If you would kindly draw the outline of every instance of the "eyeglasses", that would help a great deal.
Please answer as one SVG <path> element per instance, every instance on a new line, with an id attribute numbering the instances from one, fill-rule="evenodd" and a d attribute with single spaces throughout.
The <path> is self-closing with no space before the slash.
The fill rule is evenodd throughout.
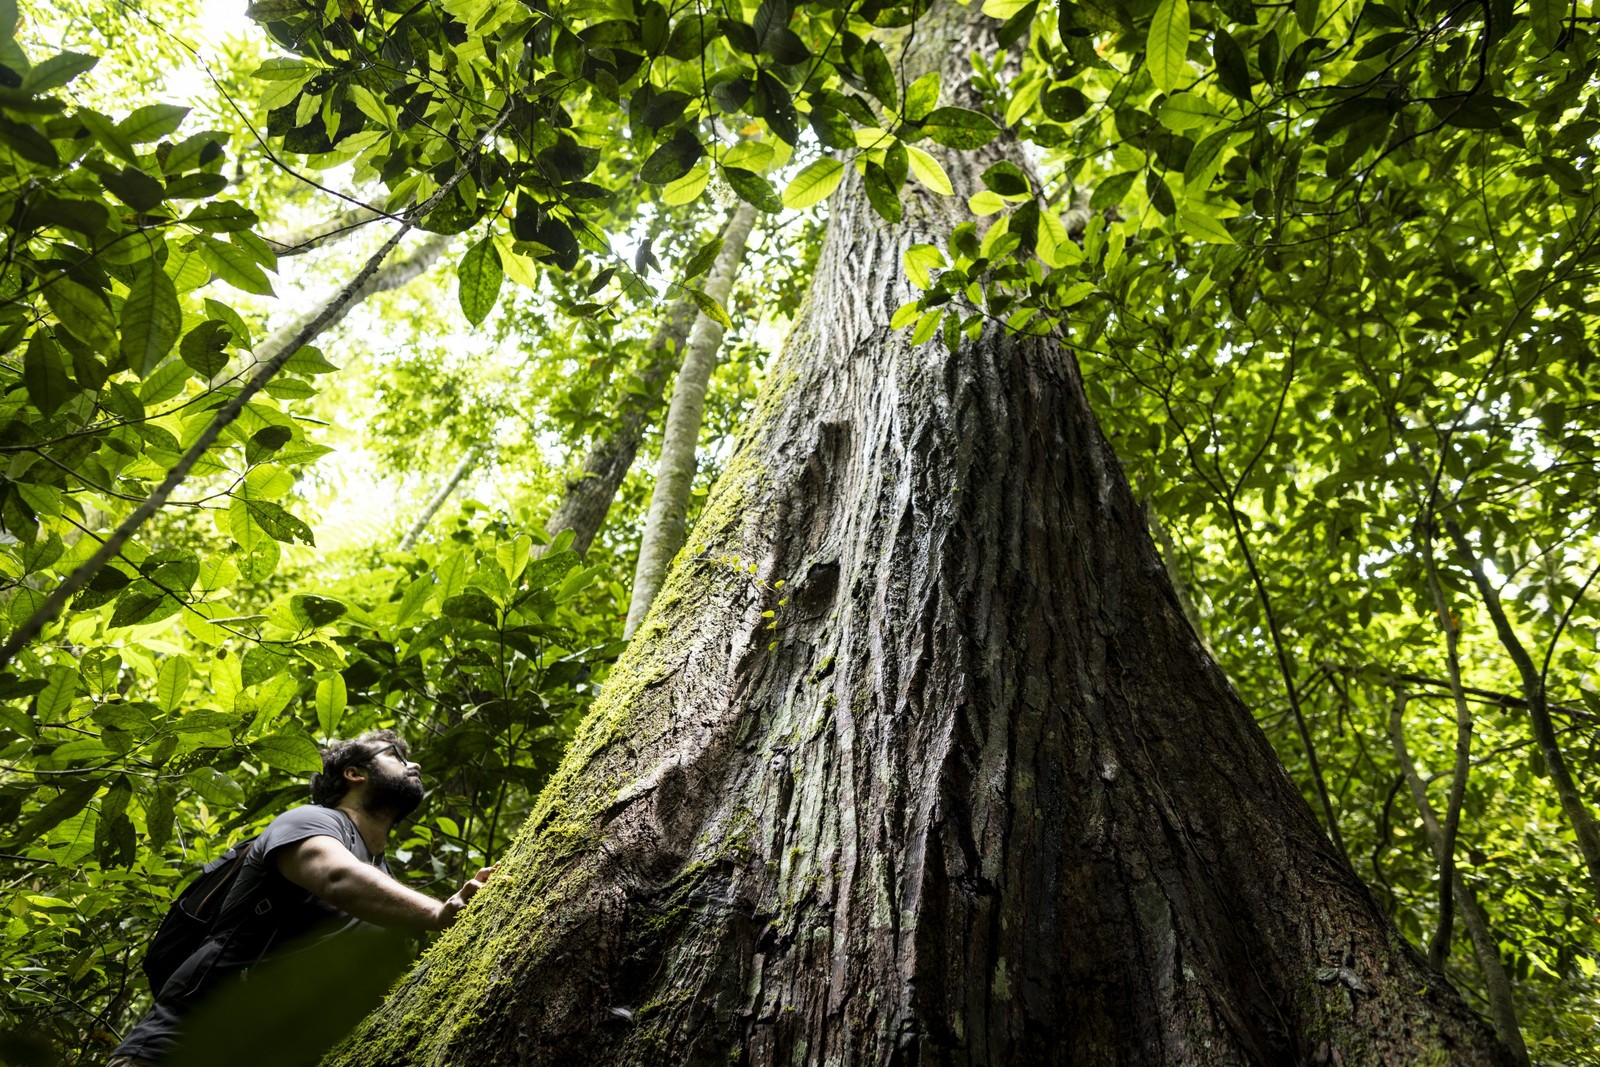
<path id="1" fill-rule="evenodd" d="M 362 761 L 360 765 L 364 766 L 373 762 L 379 757 L 387 751 L 391 751 L 395 753 L 396 757 L 403 763 L 407 762 L 406 758 L 400 751 L 397 745 L 393 743 L 387 743 L 382 746 L 373 752 Z"/>

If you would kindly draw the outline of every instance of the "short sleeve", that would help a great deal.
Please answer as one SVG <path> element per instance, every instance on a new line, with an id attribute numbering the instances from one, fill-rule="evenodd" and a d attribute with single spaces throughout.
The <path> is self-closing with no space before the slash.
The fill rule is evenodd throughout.
<path id="1" fill-rule="evenodd" d="M 252 851 L 263 861 L 276 850 L 316 836 L 328 836 L 348 845 L 351 836 L 348 817 L 334 809 L 313 805 L 305 805 L 291 810 L 273 820 L 259 837 Z"/>

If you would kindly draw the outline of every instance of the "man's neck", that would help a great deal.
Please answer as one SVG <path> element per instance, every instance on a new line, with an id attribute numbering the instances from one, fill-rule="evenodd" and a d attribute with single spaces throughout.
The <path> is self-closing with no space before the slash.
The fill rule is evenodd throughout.
<path id="1" fill-rule="evenodd" d="M 339 805 L 339 809 L 349 816 L 356 826 L 361 837 L 371 855 L 378 856 L 385 851 L 388 837 L 395 820 L 367 811 L 353 800 Z"/>

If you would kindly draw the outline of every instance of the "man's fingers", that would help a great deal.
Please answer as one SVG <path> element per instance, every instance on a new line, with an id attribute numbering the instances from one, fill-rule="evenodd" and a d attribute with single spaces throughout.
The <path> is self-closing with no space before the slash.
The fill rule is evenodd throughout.
<path id="1" fill-rule="evenodd" d="M 479 869 L 473 880 L 481 883 L 486 883 L 492 877 L 496 870 L 496 866 L 490 865 Z"/>

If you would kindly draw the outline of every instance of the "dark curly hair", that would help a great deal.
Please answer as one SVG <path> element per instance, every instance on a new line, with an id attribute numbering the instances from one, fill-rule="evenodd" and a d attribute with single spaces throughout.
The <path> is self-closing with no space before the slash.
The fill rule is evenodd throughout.
<path id="1" fill-rule="evenodd" d="M 409 750 L 407 743 L 390 729 L 368 731 L 353 739 L 332 742 L 321 749 L 323 772 L 313 774 L 310 783 L 311 800 L 320 806 L 336 807 L 346 794 L 349 786 L 344 776 L 345 768 L 358 767 L 370 762 L 387 747 L 393 746 L 402 760 L 408 760 Z"/>

